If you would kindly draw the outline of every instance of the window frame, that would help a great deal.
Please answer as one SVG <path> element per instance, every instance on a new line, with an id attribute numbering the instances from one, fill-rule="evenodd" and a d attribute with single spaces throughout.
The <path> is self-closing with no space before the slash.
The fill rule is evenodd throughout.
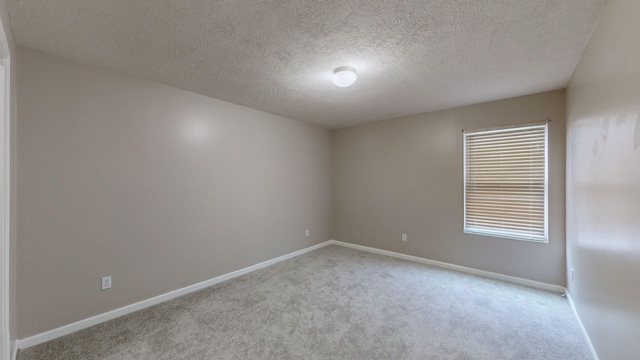
<path id="1" fill-rule="evenodd" d="M 549 170 L 549 121 L 544 122 L 510 125 L 473 130 L 463 130 L 463 213 L 463 232 L 467 234 L 477 235 L 515 240 L 532 242 L 545 244 L 549 243 L 549 204 L 548 200 Z M 528 128 L 540 127 L 544 125 L 544 227 L 544 238 L 541 238 L 524 235 L 519 236 L 512 233 L 510 234 L 499 229 L 494 231 L 488 230 L 486 231 L 467 228 L 467 136 L 475 134 L 487 134 L 519 129 L 524 130 Z"/>

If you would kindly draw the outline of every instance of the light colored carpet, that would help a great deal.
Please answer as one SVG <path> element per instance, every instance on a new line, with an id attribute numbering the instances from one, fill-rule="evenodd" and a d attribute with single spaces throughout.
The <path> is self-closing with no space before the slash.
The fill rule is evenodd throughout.
<path id="1" fill-rule="evenodd" d="M 588 349 L 566 299 L 557 294 L 335 246 L 329 246 L 212 287 L 19 352 L 18 360 L 71 359 L 105 360 L 248 359 L 497 359 L 591 359 Z"/>

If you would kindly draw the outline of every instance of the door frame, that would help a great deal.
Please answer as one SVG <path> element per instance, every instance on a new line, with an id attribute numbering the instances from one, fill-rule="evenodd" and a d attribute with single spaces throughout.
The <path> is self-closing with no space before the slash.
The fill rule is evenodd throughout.
<path id="1" fill-rule="evenodd" d="M 0 289 L 0 325 L 2 334 L 0 359 L 5 360 L 11 359 L 10 309 L 10 270 L 11 216 L 11 113 L 11 60 L 9 42 L 0 18 L 0 60 L 3 64 L 4 75 L 0 84 L 3 88 L 4 105 L 0 107 L 0 135 L 3 139 L 1 153 L 0 176 L 4 177 L 3 185 L 0 191 L 0 199 L 2 199 L 2 205 L 1 215 L 2 231 L 0 235 L 0 275 L 2 279 Z"/>

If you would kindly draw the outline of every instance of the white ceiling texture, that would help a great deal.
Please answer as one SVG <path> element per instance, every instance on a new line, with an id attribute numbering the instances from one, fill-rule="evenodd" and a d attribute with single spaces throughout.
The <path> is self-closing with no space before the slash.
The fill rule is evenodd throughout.
<path id="1" fill-rule="evenodd" d="M 249 107 L 330 128 L 335 128 L 556 89 L 565 87 L 596 25 L 607 0 L 342 0 L 338 1 L 288 0 L 8 0 L 15 40 L 21 45 Z M 338 66 L 353 66 L 358 72 L 358 81 L 349 88 L 337 88 L 331 81 L 332 71 Z"/>

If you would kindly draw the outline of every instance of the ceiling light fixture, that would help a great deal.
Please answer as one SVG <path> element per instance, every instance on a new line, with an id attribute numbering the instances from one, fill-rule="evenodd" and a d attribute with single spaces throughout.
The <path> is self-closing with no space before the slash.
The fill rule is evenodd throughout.
<path id="1" fill-rule="evenodd" d="M 336 86 L 341 87 L 348 87 L 352 85 L 357 79 L 356 70 L 352 67 L 346 66 L 342 66 L 344 67 L 339 67 L 334 70 L 333 75 L 333 82 Z"/>

